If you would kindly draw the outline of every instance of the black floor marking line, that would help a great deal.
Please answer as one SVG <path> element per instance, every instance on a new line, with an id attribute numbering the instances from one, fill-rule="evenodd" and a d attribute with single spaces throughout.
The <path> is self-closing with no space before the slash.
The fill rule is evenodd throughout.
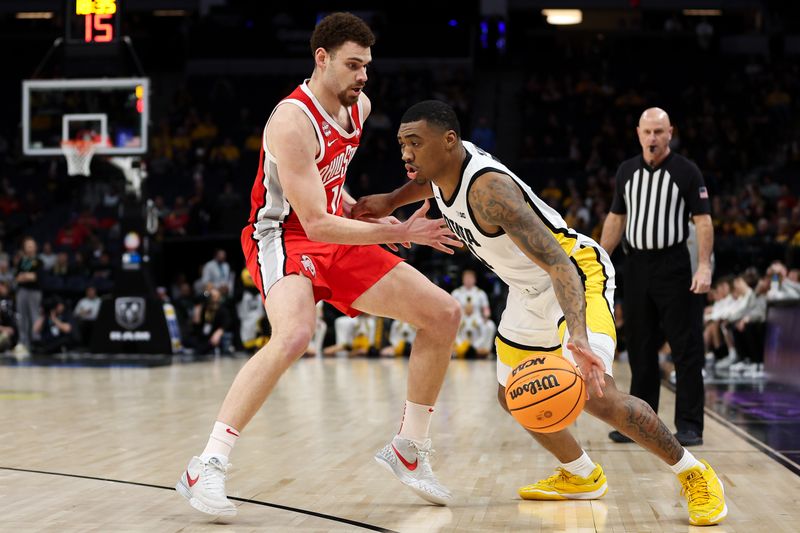
<path id="1" fill-rule="evenodd" d="M 269 507 L 311 516 L 354 526 L 364 529 L 386 533 L 399 533 L 393 530 L 344 518 L 308 510 L 256 500 L 236 497 L 229 497 L 228 499 L 236 501 Z M 74 474 L 26 469 L 0 466 L 0 470 L 51 475 L 108 482 L 174 491 L 174 487 L 170 487 L 152 484 Z"/>

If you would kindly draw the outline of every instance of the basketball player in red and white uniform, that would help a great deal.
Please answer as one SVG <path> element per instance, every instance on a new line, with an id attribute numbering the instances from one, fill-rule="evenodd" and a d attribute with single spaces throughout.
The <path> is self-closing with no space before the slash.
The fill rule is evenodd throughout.
<path id="1" fill-rule="evenodd" d="M 359 144 L 363 124 L 370 111 L 370 101 L 363 93 L 374 37 L 365 22 L 349 13 L 333 13 L 319 22 L 310 40 L 316 67 L 312 75 L 276 106 L 265 127 L 259 170 L 252 190 L 250 222 L 242 233 L 242 244 L 251 276 L 261 292 L 273 334 L 269 342 L 242 367 L 225 398 L 204 451 L 190 461 L 175 488 L 196 509 L 212 515 L 235 516 L 236 508 L 225 496 L 225 478 L 230 452 L 253 415 L 258 411 L 286 369 L 304 353 L 315 330 L 316 302 L 323 299 L 352 317 L 362 312 L 412 323 L 418 331 L 409 362 L 407 399 L 399 433 L 374 458 L 424 499 L 444 506 L 450 499 L 450 493 L 434 476 L 429 461 L 430 447 L 429 424 L 450 358 L 450 350 L 460 322 L 460 306 L 451 296 L 378 244 L 419 243 L 450 253 L 459 242 L 443 221 L 426 219 L 427 204 L 403 223 L 391 218 L 366 222 L 347 218 L 354 201 L 344 189 L 346 169 Z"/>

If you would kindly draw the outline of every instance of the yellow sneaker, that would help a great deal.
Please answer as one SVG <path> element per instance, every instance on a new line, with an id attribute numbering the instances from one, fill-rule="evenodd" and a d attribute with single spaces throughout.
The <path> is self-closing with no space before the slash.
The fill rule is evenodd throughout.
<path id="1" fill-rule="evenodd" d="M 527 500 L 587 500 L 598 499 L 605 495 L 608 489 L 606 477 L 601 466 L 597 464 L 590 476 L 586 478 L 574 475 L 559 466 L 555 474 L 532 485 L 521 487 L 518 491 L 521 498 Z"/>
<path id="2" fill-rule="evenodd" d="M 701 526 L 718 524 L 725 518 L 728 512 L 724 497 L 724 489 L 721 481 L 707 462 L 700 460 L 707 469 L 703 470 L 697 467 L 678 475 L 683 488 L 681 492 L 687 497 L 690 524 Z"/>

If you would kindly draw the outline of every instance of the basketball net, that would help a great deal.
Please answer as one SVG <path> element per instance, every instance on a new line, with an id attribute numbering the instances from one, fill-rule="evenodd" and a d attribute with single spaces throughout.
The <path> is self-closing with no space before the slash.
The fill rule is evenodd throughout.
<path id="1" fill-rule="evenodd" d="M 90 166 L 97 144 L 92 140 L 75 139 L 63 141 L 61 144 L 62 151 L 67 161 L 67 171 L 70 176 L 81 175 L 86 176 L 90 176 Z"/>

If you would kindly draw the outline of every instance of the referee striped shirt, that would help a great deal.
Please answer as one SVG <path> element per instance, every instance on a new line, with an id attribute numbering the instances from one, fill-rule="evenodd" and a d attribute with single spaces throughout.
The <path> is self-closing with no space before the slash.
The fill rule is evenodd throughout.
<path id="1" fill-rule="evenodd" d="M 641 155 L 627 160 L 620 165 L 616 175 L 616 188 L 610 212 L 627 216 L 625 235 L 631 248 L 639 250 L 652 250 L 666 248 L 686 241 L 689 235 L 688 223 L 690 216 L 710 214 L 709 196 L 701 172 L 695 164 L 681 155 L 672 152 L 655 168 L 649 166 Z"/>

